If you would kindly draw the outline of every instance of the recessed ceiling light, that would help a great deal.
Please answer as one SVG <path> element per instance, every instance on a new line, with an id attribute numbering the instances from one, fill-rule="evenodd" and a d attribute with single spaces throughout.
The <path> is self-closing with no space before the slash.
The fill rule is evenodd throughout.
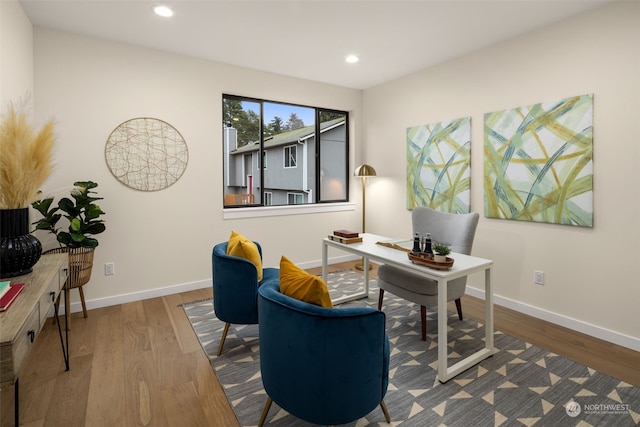
<path id="1" fill-rule="evenodd" d="M 154 12 L 158 15 L 164 17 L 169 17 L 173 16 L 173 12 L 169 7 L 165 6 L 157 6 L 154 8 Z"/>
<path id="2" fill-rule="evenodd" d="M 348 55 L 345 60 L 349 63 L 355 63 L 359 61 L 359 57 L 356 55 L 351 54 L 353 55 Z"/>

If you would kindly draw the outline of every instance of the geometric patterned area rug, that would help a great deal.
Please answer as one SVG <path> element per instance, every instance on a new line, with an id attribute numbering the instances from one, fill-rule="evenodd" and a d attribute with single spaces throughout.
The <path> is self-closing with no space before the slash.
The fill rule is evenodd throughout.
<path id="1" fill-rule="evenodd" d="M 387 424 L 379 407 L 360 420 L 346 425 L 350 427 L 381 426 L 552 426 L 635 426 L 640 424 L 640 389 L 624 382 L 508 335 L 495 330 L 494 355 L 442 385 L 437 379 L 437 313 L 429 307 L 427 313 L 427 342 L 420 340 L 419 307 L 386 292 L 383 309 L 386 314 L 386 328 L 391 347 L 389 385 L 385 401 L 393 423 Z M 212 299 L 182 305 L 241 425 L 245 427 L 257 426 L 266 398 L 260 375 L 258 325 L 231 325 L 221 357 L 216 355 L 224 324 L 214 316 Z M 470 319 L 459 320 L 456 313 L 450 312 L 448 318 L 449 341 L 448 345 L 449 365 L 484 347 L 484 326 Z M 333 298 L 350 293 L 362 286 L 363 277 L 361 273 L 348 270 L 329 274 L 328 283 Z M 273 402 L 264 425 L 280 427 L 312 426 L 288 414 Z M 355 305 L 377 307 L 378 288 L 371 279 L 369 297 L 339 306 Z"/>

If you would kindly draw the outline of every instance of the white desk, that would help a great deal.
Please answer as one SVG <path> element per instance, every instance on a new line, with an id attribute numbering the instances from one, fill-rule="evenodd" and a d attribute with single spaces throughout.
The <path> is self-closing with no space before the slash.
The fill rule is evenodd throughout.
<path id="1" fill-rule="evenodd" d="M 358 255 L 364 259 L 364 292 L 335 300 L 335 304 L 369 296 L 369 261 L 372 260 L 399 268 L 438 282 L 438 378 L 440 382 L 445 382 L 483 360 L 492 355 L 494 342 L 493 329 L 493 296 L 491 286 L 491 270 L 493 261 L 476 257 L 453 253 L 449 256 L 455 260 L 453 267 L 448 270 L 437 270 L 414 264 L 409 260 L 406 252 L 376 244 L 378 242 L 403 243 L 409 242 L 377 235 L 364 233 L 362 243 L 343 244 L 327 238 L 323 238 L 322 253 L 322 277 L 326 282 L 327 276 L 328 250 L 329 246 Z M 485 272 L 485 347 L 471 355 L 449 367 L 447 352 L 447 283 L 451 280 L 481 271 Z"/>

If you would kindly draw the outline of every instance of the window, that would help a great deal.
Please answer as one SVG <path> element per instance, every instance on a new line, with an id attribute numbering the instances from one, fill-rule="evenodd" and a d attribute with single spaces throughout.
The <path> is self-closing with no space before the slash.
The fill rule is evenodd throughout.
<path id="1" fill-rule="evenodd" d="M 256 169 L 260 169 L 261 167 L 265 169 L 267 168 L 267 151 L 263 151 L 262 161 L 262 165 L 258 164 Z M 260 157 L 256 156 L 256 160 Z"/>
<path id="2" fill-rule="evenodd" d="M 297 147 L 294 145 L 290 145 L 292 146 L 288 146 L 284 147 L 284 167 L 287 168 L 292 168 L 297 166 Z"/>
<path id="3" fill-rule="evenodd" d="M 288 204 L 294 205 L 292 204 L 303 204 L 304 202 L 304 198 L 303 194 L 295 193 L 289 193 L 287 194 Z"/>
<path id="4" fill-rule="evenodd" d="M 273 206 L 335 202 L 344 202 L 348 201 L 349 151 L 349 124 L 347 112 L 289 104 L 223 94 L 223 189 L 225 207 Z M 267 158 L 271 159 L 271 165 L 267 170 Z"/>

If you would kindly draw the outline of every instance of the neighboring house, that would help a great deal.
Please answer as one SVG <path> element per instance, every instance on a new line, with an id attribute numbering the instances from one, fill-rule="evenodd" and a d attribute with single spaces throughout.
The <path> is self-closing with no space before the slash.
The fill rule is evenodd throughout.
<path id="1" fill-rule="evenodd" d="M 309 203 L 316 203 L 316 147 L 315 124 L 265 138 L 262 159 L 260 162 L 260 141 L 253 142 L 241 147 L 237 148 L 237 130 L 232 127 L 224 127 L 224 165 L 225 205 L 252 204 L 261 204 L 261 189 L 264 195 L 264 205 L 285 205 Z M 321 123 L 321 152 L 324 160 L 320 176 L 344 176 L 346 168 L 344 162 L 338 161 L 333 162 L 326 159 L 343 159 L 345 151 L 345 119 L 337 119 Z M 263 178 L 265 188 L 261 188 Z M 264 171 L 264 179 L 260 174 Z"/>

